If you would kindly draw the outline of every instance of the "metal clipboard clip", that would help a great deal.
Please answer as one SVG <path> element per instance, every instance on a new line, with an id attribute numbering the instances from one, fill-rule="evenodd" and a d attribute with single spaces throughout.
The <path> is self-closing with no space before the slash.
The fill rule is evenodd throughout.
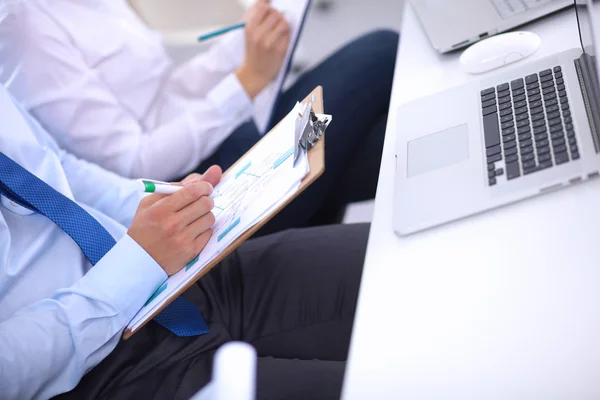
<path id="1" fill-rule="evenodd" d="M 294 148 L 294 166 L 296 166 L 298 160 L 302 154 L 308 152 L 318 141 L 322 136 L 331 121 L 330 116 L 317 116 L 312 107 L 315 98 L 314 94 L 304 108 L 303 112 L 298 117 L 295 122 L 295 142 L 296 144 Z"/>

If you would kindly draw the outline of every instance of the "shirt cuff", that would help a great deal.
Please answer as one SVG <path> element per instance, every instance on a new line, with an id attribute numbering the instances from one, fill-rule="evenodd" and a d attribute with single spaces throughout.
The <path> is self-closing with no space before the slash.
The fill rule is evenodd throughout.
<path id="1" fill-rule="evenodd" d="M 100 290 L 111 300 L 112 304 L 124 314 L 129 322 L 134 317 L 152 295 L 168 277 L 158 263 L 137 243 L 129 235 L 125 235 L 82 279 L 83 284 L 89 283 Z"/>
<path id="2" fill-rule="evenodd" d="M 240 123 L 250 118 L 253 112 L 253 104 L 234 72 L 226 76 L 219 84 L 210 91 L 207 97 L 213 103 L 224 119 L 234 121 Z"/>

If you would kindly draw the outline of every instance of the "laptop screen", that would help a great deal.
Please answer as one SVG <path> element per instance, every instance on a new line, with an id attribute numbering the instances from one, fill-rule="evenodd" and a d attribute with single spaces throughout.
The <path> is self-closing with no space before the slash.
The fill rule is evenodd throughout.
<path id="1" fill-rule="evenodd" d="M 600 44 L 600 39 L 598 35 L 600 32 L 600 0 L 574 0 L 581 45 L 584 53 L 576 62 L 576 66 L 582 85 L 584 100 L 588 114 L 590 126 L 597 154 L 600 151 L 600 86 L 598 65 L 596 58 Z"/>

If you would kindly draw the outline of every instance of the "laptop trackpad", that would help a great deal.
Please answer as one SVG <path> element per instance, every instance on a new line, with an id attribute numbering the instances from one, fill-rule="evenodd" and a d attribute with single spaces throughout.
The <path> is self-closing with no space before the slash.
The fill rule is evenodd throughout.
<path id="1" fill-rule="evenodd" d="M 461 162 L 469 158 L 468 125 L 464 124 L 459 126 L 455 127 L 419 138 L 408 142 L 408 146 L 407 157 L 408 161 L 407 176 L 409 178 Z"/>

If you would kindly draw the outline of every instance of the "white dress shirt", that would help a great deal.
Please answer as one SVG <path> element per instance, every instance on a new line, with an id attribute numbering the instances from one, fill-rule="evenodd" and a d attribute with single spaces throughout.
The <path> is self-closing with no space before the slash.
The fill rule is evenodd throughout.
<path id="1" fill-rule="evenodd" d="M 54 137 L 61 147 L 73 154 L 102 166 L 123 176 L 171 180 L 190 172 L 215 151 L 225 138 L 244 122 L 252 117 L 252 103 L 234 73 L 245 55 L 239 50 L 243 32 L 232 32 L 207 51 L 176 69 L 165 51 L 158 34 L 148 29 L 124 0 L 0 0 L 0 81 Z"/>
<path id="2" fill-rule="evenodd" d="M 33 120 L 14 104 L 0 84 L 0 151 L 63 194 L 74 200 L 101 223 L 118 242 L 93 268 L 75 242 L 48 218 L 24 209 L 1 195 L 0 216 L 0 399 L 45 399 L 74 388 L 84 374 L 106 357 L 116 346 L 126 325 L 166 278 L 164 271 L 126 232 L 142 195 L 136 191 L 134 183 L 61 151 L 51 137 Z"/>

